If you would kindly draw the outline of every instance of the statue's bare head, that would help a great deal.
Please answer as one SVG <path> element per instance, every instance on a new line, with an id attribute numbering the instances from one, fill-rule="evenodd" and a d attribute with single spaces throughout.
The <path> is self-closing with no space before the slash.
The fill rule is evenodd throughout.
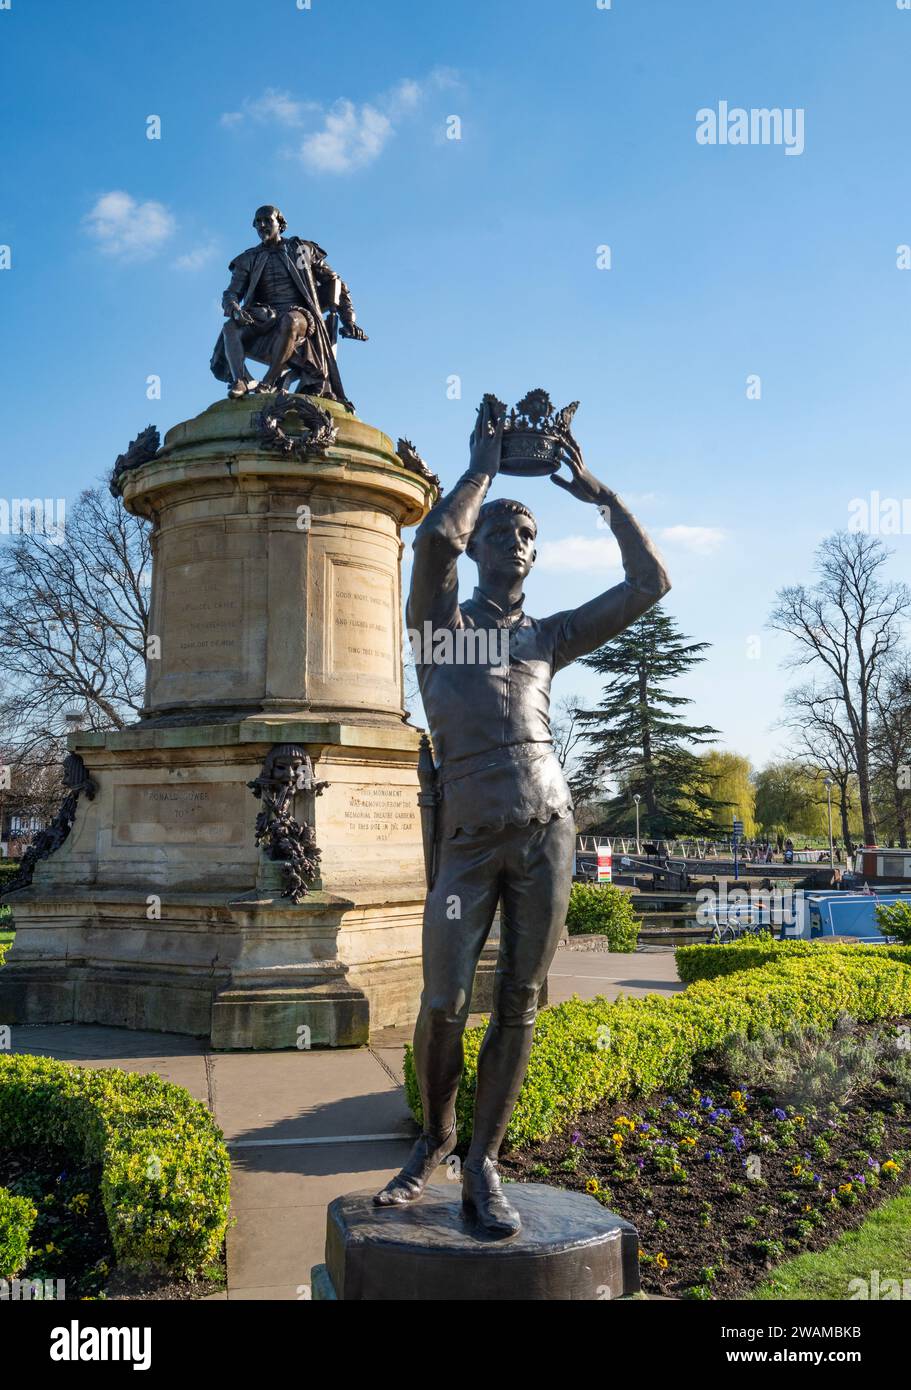
<path id="1" fill-rule="evenodd" d="M 478 566 L 481 587 L 487 589 L 513 584 L 524 579 L 530 571 L 536 558 L 537 525 L 532 513 L 523 503 L 505 498 L 495 500 L 481 507 L 478 518 L 467 547 L 467 553 Z"/>
<path id="2" fill-rule="evenodd" d="M 273 205 L 263 205 L 257 209 L 254 215 L 253 224 L 262 242 L 277 241 L 288 226 L 286 220 L 280 210 Z"/>

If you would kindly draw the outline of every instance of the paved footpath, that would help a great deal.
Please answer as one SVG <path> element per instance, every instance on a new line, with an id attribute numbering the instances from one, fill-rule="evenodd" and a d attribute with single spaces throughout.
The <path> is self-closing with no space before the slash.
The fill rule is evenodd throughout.
<path id="1" fill-rule="evenodd" d="M 209 1052 L 201 1040 L 190 1037 L 88 1025 L 15 1026 L 12 1047 L 19 1052 L 50 1056 L 84 1065 L 117 1067 L 141 1073 L 156 1072 L 206 1102 L 224 1131 L 232 1156 L 232 1225 L 227 1236 L 228 1290 L 215 1298 L 269 1300 L 307 1297 L 311 1267 L 323 1260 L 327 1204 L 339 1194 L 381 1186 L 404 1161 L 415 1131 L 402 1086 L 403 1051 L 411 1029 L 386 1029 L 375 1034 L 369 1047 L 330 1051 L 254 1053 Z M 679 990 L 673 951 L 654 950 L 625 955 L 564 949 L 559 950 L 549 977 L 550 1003 L 557 1003 L 576 995 L 586 998 Z"/>

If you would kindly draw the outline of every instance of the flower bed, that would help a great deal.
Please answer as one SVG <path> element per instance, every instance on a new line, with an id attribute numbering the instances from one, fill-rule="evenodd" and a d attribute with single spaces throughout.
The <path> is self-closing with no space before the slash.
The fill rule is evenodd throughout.
<path id="1" fill-rule="evenodd" d="M 84 1068 L 47 1059 L 16 1055 L 0 1057 L 0 1133 L 5 1154 L 41 1150 L 65 1155 L 71 1166 L 97 1169 L 100 1195 L 114 1254 L 119 1265 L 159 1265 L 176 1274 L 190 1274 L 207 1266 L 220 1252 L 228 1219 L 230 1165 L 222 1134 L 204 1105 L 192 1098 L 187 1091 L 156 1076 Z"/>
<path id="2" fill-rule="evenodd" d="M 749 1035 L 764 1025 L 785 1029 L 793 1022 L 832 1027 L 841 1012 L 865 1022 L 911 1015 L 911 966 L 879 949 L 823 950 L 795 958 L 787 954 L 727 977 L 698 982 L 674 997 L 575 1000 L 541 1011 L 527 1075 L 507 1131 L 506 1144 L 514 1148 L 545 1139 L 596 1106 L 663 1088 L 672 1090 L 686 1083 L 703 1057 L 741 1032 Z M 465 1032 L 465 1069 L 456 1102 L 460 1141 L 470 1138 L 478 1053 L 484 1027 Z M 413 1112 L 420 1123 L 421 1109 L 410 1048 L 405 1055 L 406 1092 Z"/>
<path id="3" fill-rule="evenodd" d="M 698 1299 L 742 1297 L 766 1278 L 768 1270 L 794 1252 L 824 1249 L 839 1232 L 857 1226 L 875 1204 L 894 1193 L 911 1171 L 911 1096 L 907 1084 L 880 1066 L 856 1104 L 797 1105 L 764 1089 L 732 1084 L 722 1069 L 703 1069 L 684 1087 L 656 1093 L 641 1102 L 602 1103 L 558 1136 L 502 1158 L 503 1176 L 586 1192 L 635 1224 L 640 1234 L 642 1279 L 645 1292 Z"/>
<path id="4" fill-rule="evenodd" d="M 37 1208 L 25 1197 L 0 1186 L 0 1278 L 10 1278 L 18 1274 L 25 1264 L 29 1253 L 31 1232 L 37 1216 Z"/>
<path id="5" fill-rule="evenodd" d="M 80 1163 L 61 1150 L 44 1147 L 4 1149 L 0 1153 L 0 1180 L 30 1206 L 35 1215 L 16 1274 L 23 1282 L 36 1282 L 52 1289 L 62 1279 L 67 1298 L 95 1298 L 101 1295 L 116 1261 L 100 1192 L 100 1165 Z"/>

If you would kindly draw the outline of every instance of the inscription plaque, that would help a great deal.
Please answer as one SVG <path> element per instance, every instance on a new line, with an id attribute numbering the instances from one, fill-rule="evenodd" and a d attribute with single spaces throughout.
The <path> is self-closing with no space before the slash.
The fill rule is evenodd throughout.
<path id="1" fill-rule="evenodd" d="M 330 561 L 331 609 L 327 631 L 332 634 L 332 669 L 334 674 L 375 675 L 385 679 L 395 679 L 394 659 L 396 626 L 394 606 L 394 584 L 392 575 L 371 568 Z"/>
<path id="2" fill-rule="evenodd" d="M 244 624 L 243 565 L 231 567 L 220 561 L 195 561 L 174 567 L 169 571 L 165 625 L 162 635 L 165 654 L 170 671 L 194 672 L 235 668 L 241 665 Z"/>
<path id="3" fill-rule="evenodd" d="M 420 840 L 421 836 L 416 786 L 337 783 L 328 790 L 325 798 L 329 803 L 318 818 L 319 832 L 330 843 L 369 845 Z"/>
<path id="4" fill-rule="evenodd" d="M 200 844 L 223 847 L 241 846 L 245 841 L 243 789 L 226 783 L 185 782 L 172 785 L 135 784 L 115 787 L 113 843 L 120 846 Z"/>

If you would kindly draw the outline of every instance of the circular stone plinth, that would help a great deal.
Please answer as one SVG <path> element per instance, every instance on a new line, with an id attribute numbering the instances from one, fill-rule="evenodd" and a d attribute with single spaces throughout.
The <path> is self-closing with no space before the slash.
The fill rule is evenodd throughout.
<path id="1" fill-rule="evenodd" d="M 507 1240 L 482 1238 L 461 1217 L 461 1187 L 456 1183 L 428 1187 L 419 1202 L 403 1207 L 377 1208 L 368 1192 L 336 1198 L 328 1209 L 325 1269 L 333 1292 L 322 1295 L 346 1301 L 385 1300 L 604 1300 L 633 1295 L 639 1291 L 638 1238 L 635 1226 L 610 1212 L 591 1197 L 538 1184 L 508 1184 L 507 1196 L 520 1213 L 523 1230 Z"/>

